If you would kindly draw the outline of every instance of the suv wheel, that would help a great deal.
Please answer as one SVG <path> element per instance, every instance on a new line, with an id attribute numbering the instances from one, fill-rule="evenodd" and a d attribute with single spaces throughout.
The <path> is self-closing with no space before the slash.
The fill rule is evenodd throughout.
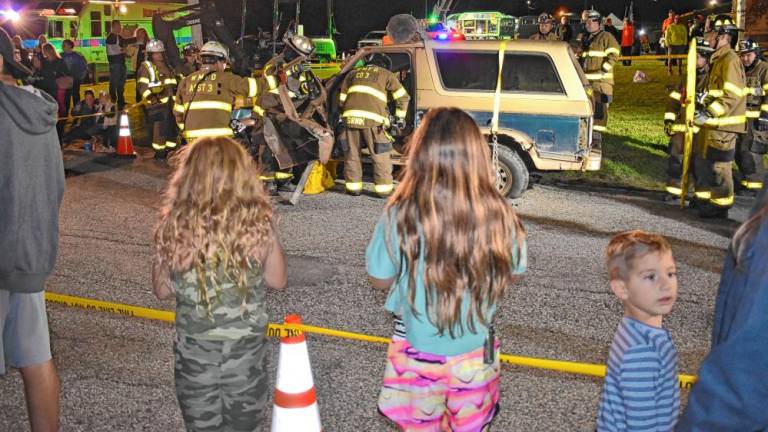
<path id="1" fill-rule="evenodd" d="M 497 175 L 500 178 L 499 189 L 502 195 L 510 199 L 519 198 L 528 187 L 529 179 L 529 173 L 525 164 L 516 152 L 503 145 L 498 145 L 498 159 L 499 163 Z"/>

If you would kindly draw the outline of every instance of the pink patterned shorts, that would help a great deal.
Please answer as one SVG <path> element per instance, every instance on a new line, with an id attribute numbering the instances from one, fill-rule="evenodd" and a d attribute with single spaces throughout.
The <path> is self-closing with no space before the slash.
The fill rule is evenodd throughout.
<path id="1" fill-rule="evenodd" d="M 378 402 L 379 411 L 405 431 L 440 432 L 444 416 L 454 432 L 480 431 L 492 421 L 498 410 L 499 388 L 499 341 L 495 343 L 496 355 L 494 365 L 483 364 L 483 347 L 467 353 L 455 356 L 443 356 L 419 352 L 405 340 L 396 340 L 389 344 L 383 385 Z"/>

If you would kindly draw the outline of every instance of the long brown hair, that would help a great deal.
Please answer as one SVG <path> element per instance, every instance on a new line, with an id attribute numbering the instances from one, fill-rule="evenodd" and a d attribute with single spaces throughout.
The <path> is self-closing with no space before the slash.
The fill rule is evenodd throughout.
<path id="1" fill-rule="evenodd" d="M 731 243 L 731 248 L 732 254 L 737 264 L 741 264 L 747 249 L 752 239 L 760 227 L 762 223 L 768 216 L 768 197 L 765 197 L 762 206 L 748 219 L 738 228 L 733 237 Z"/>
<path id="2" fill-rule="evenodd" d="M 489 319 L 485 312 L 500 300 L 505 290 L 515 279 L 513 272 L 523 255 L 525 232 L 517 215 L 496 187 L 488 144 L 472 118 L 462 110 L 455 108 L 436 108 L 429 111 L 409 143 L 408 162 L 401 182 L 387 205 L 387 211 L 394 210 L 400 251 L 402 259 L 400 273 L 408 271 L 409 303 L 415 314 L 416 276 L 420 256 L 425 257 L 424 278 L 427 317 L 438 329 L 441 335 L 448 331 L 452 338 L 465 324 L 472 333 L 476 332 L 475 319 L 487 327 Z M 461 307 L 464 296 L 470 296 L 471 304 L 466 317 L 462 317 Z"/>
<path id="3" fill-rule="evenodd" d="M 206 273 L 209 268 L 215 272 L 220 265 L 231 275 L 244 299 L 247 295 L 247 270 L 260 266 L 271 241 L 271 225 L 273 213 L 270 201 L 251 158 L 242 146 L 230 138 L 202 138 L 182 149 L 177 160 L 178 166 L 170 182 L 155 233 L 156 262 L 174 272 L 181 272 L 193 268 L 197 270 L 199 279 L 199 301 L 210 311 Z"/>

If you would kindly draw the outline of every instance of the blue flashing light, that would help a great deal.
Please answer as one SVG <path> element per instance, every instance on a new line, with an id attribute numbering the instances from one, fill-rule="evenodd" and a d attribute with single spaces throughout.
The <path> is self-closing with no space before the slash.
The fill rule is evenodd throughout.
<path id="1" fill-rule="evenodd" d="M 437 37 L 438 40 L 446 40 L 448 39 L 448 35 L 445 33 L 439 33 Z"/>

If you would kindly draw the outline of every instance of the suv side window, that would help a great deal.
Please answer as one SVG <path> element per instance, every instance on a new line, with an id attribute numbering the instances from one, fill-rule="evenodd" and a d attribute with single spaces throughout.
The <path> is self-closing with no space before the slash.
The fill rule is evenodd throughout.
<path id="1" fill-rule="evenodd" d="M 498 69 L 498 53 L 492 52 L 457 51 L 436 50 L 435 55 L 440 76 L 444 88 L 454 90 L 486 91 L 491 92 L 495 91 Z M 566 94 L 552 60 L 546 54 L 518 53 L 505 53 L 502 77 L 502 92 L 526 92 Z"/>

